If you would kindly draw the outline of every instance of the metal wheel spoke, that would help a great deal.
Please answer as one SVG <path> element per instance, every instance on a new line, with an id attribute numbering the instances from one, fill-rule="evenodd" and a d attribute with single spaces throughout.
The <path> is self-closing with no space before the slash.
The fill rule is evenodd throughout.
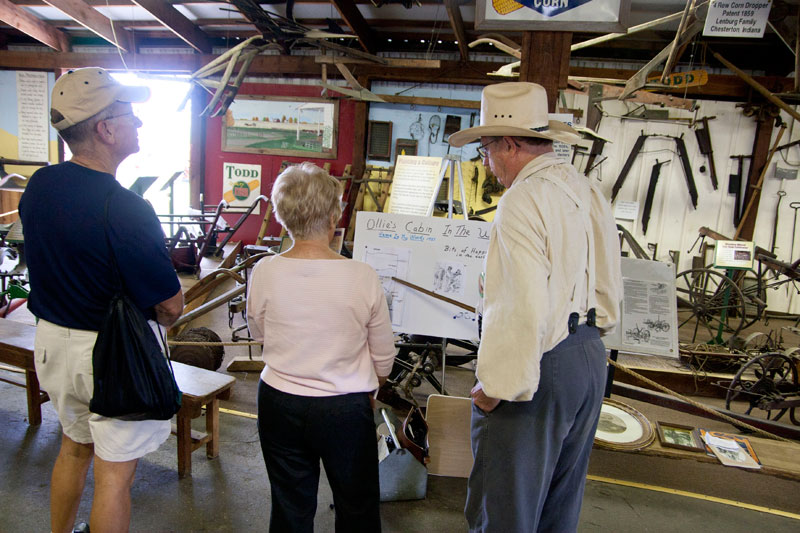
<path id="1" fill-rule="evenodd" d="M 694 319 L 694 315 L 692 314 L 683 322 L 678 325 L 678 329 L 679 329 L 689 322 L 693 317 Z"/>

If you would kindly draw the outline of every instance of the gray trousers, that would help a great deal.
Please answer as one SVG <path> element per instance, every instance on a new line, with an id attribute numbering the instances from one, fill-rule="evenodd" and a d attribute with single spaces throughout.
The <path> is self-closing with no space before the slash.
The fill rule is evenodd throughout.
<path id="1" fill-rule="evenodd" d="M 474 464 L 469 480 L 465 513 L 471 532 L 492 533 L 572 532 L 577 529 L 589 459 L 603 395 L 606 376 L 606 359 L 605 350 L 596 328 L 580 325 L 576 331 L 542 357 L 539 388 L 530 402 L 502 402 L 489 414 L 472 405 L 471 433 Z"/>

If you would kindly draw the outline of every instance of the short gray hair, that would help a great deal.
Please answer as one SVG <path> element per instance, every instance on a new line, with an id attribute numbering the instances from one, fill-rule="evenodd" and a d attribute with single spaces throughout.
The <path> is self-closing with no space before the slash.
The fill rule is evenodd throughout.
<path id="1" fill-rule="evenodd" d="M 552 145 L 553 141 L 552 140 L 539 137 L 518 136 L 514 136 L 513 139 L 519 143 L 524 144 L 530 146 L 545 146 Z"/>
<path id="2" fill-rule="evenodd" d="M 59 135 L 74 153 L 74 148 L 78 147 L 91 139 L 97 124 L 108 116 L 111 105 L 96 114 L 84 120 L 57 132 Z M 57 110 L 51 108 L 51 123 L 54 124 L 64 119 L 64 116 Z"/>
<path id="3" fill-rule="evenodd" d="M 342 187 L 339 181 L 321 168 L 309 162 L 306 162 L 289 167 L 280 174 L 273 185 L 271 199 L 277 220 L 285 227 L 293 239 L 306 239 L 323 235 L 329 230 L 331 218 L 334 217 L 338 221 L 342 213 L 341 199 L 342 195 Z"/>

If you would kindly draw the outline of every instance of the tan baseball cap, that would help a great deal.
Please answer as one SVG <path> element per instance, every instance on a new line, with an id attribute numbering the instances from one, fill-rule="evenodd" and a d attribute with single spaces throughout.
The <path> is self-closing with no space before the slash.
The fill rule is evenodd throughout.
<path id="1" fill-rule="evenodd" d="M 141 103 L 147 101 L 150 95 L 149 87 L 139 86 L 126 86 L 119 83 L 104 69 L 97 67 L 88 67 L 69 71 L 60 77 L 54 84 L 51 99 L 51 109 L 61 114 L 64 119 L 51 124 L 55 129 L 61 131 L 93 116 L 117 101 L 129 103 Z"/>

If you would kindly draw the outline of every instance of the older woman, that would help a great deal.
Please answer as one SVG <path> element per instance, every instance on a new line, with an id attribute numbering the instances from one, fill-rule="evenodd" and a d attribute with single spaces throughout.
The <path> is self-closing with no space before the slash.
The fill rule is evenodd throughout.
<path id="1" fill-rule="evenodd" d="M 282 171 L 272 188 L 272 201 L 278 221 L 285 227 L 295 243 L 289 251 L 261 260 L 253 269 L 247 301 L 248 324 L 253 338 L 264 341 L 263 358 L 266 364 L 259 383 L 258 402 L 259 434 L 272 492 L 270 532 L 313 531 L 321 459 L 334 496 L 336 532 L 380 531 L 377 446 L 369 394 L 385 381 L 392 367 L 395 351 L 387 302 L 376 272 L 368 264 L 343 258 L 328 247 L 342 212 L 340 182 L 309 162 Z"/>

